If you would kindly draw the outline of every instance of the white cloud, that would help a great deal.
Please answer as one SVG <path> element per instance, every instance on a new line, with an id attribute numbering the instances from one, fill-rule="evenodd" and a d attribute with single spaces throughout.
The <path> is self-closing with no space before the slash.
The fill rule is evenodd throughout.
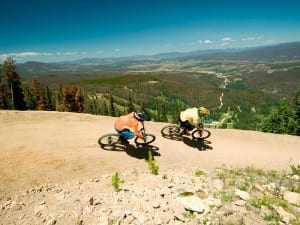
<path id="1" fill-rule="evenodd" d="M 243 36 L 242 41 L 250 41 L 259 40 L 263 39 L 264 35 L 262 35 L 255 37 L 256 36 L 250 37 L 244 37 Z"/>
<path id="2" fill-rule="evenodd" d="M 192 45 L 199 45 L 203 44 L 203 41 L 202 40 L 199 40 L 195 41 L 189 44 Z"/>
<path id="3" fill-rule="evenodd" d="M 41 55 L 46 56 L 52 56 L 53 54 L 54 53 L 50 53 L 44 52 L 46 53 L 41 53 Z"/>
<path id="4" fill-rule="evenodd" d="M 10 56 L 7 54 L 0 54 L 0 59 L 4 61 L 5 60 Z"/>
<path id="5" fill-rule="evenodd" d="M 254 37 L 248 37 L 246 38 L 242 38 L 242 41 L 249 41 L 256 40 L 256 38 Z"/>
<path id="6" fill-rule="evenodd" d="M 221 41 L 226 42 L 231 42 L 236 41 L 229 37 L 225 37 L 221 39 L 223 40 Z"/>
<path id="7" fill-rule="evenodd" d="M 119 52 L 121 50 L 119 49 L 114 49 L 115 52 Z"/>
<path id="8" fill-rule="evenodd" d="M 86 52 L 67 51 L 65 52 L 53 52 L 55 53 L 47 52 L 20 52 L 8 53 L 0 54 L 0 61 L 4 61 L 9 57 L 11 57 L 16 60 L 21 60 L 21 61 L 36 57 L 41 57 L 60 56 L 67 56 L 84 55 L 88 53 Z"/>
<path id="9" fill-rule="evenodd" d="M 53 54 L 54 53 L 50 53 L 44 52 L 45 53 L 33 52 L 16 52 L 18 53 L 14 52 L 16 53 L 10 53 L 0 54 L 0 60 L 4 61 L 5 60 L 9 57 L 12 57 L 14 59 L 24 59 L 30 57 L 28 58 L 32 57 L 45 56 L 52 56 Z"/>
<path id="10" fill-rule="evenodd" d="M 211 44 L 213 42 L 210 40 L 204 40 L 204 43 L 207 44 Z"/>
<path id="11" fill-rule="evenodd" d="M 8 57 L 12 57 L 13 59 L 17 59 L 31 57 L 35 57 L 43 55 L 42 53 L 34 52 L 21 52 L 17 53 L 8 53 L 2 54 L 0 55 L 0 59 L 3 61 L 7 59 Z"/>
<path id="12" fill-rule="evenodd" d="M 64 55 L 64 56 L 77 55 L 80 53 L 76 52 L 57 52 L 53 55 L 61 56 Z"/>
<path id="13" fill-rule="evenodd" d="M 77 52 L 64 52 L 61 54 L 66 55 L 77 55 L 79 53 Z"/>
<path id="14" fill-rule="evenodd" d="M 19 58 L 32 57 L 40 56 L 41 54 L 37 52 L 21 52 L 19 53 L 10 53 L 9 55 L 13 57 Z"/>

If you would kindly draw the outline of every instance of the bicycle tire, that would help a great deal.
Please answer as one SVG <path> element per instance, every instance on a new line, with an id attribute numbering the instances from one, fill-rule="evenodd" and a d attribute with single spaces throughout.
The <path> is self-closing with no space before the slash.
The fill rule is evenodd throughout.
<path id="1" fill-rule="evenodd" d="M 181 129 L 180 128 L 178 125 L 168 125 L 166 126 L 161 129 L 161 133 L 163 137 L 167 137 L 169 138 L 176 137 L 180 136 Z"/>
<path id="2" fill-rule="evenodd" d="M 98 144 L 102 146 L 102 147 L 105 146 L 113 146 L 117 144 L 118 142 L 119 144 L 119 136 L 121 135 L 113 133 L 112 133 L 110 134 L 106 134 L 102 136 L 98 139 Z"/>
<path id="3" fill-rule="evenodd" d="M 205 129 L 200 130 L 196 129 L 196 130 L 192 132 L 192 137 L 195 139 L 199 139 L 203 140 L 208 138 L 209 136 L 210 138 L 211 132 L 209 130 Z"/>
<path id="4" fill-rule="evenodd" d="M 155 141 L 156 138 L 155 135 L 151 134 L 146 134 L 145 138 L 143 139 L 136 137 L 135 140 L 134 140 L 137 145 L 147 145 Z"/>

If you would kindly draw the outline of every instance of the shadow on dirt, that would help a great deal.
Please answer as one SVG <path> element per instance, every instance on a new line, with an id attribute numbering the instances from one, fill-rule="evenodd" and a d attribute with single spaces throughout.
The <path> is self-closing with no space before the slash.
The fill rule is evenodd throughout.
<path id="1" fill-rule="evenodd" d="M 160 156 L 162 155 L 158 152 L 156 152 L 160 149 L 156 146 L 150 145 L 141 145 L 137 146 L 131 145 L 127 145 L 125 150 L 127 154 L 131 156 L 139 159 L 143 159 L 147 160 L 149 159 L 148 154 L 149 151 L 153 152 L 152 153 L 153 158 L 154 160 L 156 156 Z"/>
<path id="2" fill-rule="evenodd" d="M 211 143 L 211 142 L 207 140 L 197 139 L 191 139 L 187 137 L 182 137 L 182 141 L 187 145 L 191 147 L 196 148 L 200 151 L 212 150 L 214 148 L 210 145 Z"/>
<path id="3" fill-rule="evenodd" d="M 156 146 L 152 145 L 134 145 L 130 144 L 126 145 L 116 144 L 117 145 L 109 146 L 102 146 L 101 148 L 105 150 L 112 151 L 124 151 L 130 156 L 139 159 L 143 159 L 148 160 L 148 152 L 151 151 L 152 153 L 153 158 L 155 159 L 156 156 L 160 156 L 162 155 L 158 152 L 156 152 L 160 149 Z"/>
<path id="4" fill-rule="evenodd" d="M 164 138 L 171 140 L 178 141 L 182 141 L 183 137 L 182 139 L 182 136 L 172 135 L 174 136 L 162 135 Z"/>

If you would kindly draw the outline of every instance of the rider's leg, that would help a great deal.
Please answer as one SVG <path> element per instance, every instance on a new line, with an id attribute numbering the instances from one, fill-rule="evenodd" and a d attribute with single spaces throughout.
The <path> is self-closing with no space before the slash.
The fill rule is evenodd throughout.
<path id="1" fill-rule="evenodd" d="M 189 135 L 189 131 L 193 130 L 194 128 L 194 126 L 193 125 L 188 122 L 190 121 L 181 121 L 180 119 L 180 124 L 183 129 L 182 135 L 183 134 Z"/>
<path id="2" fill-rule="evenodd" d="M 130 139 L 134 137 L 134 133 L 128 129 L 125 129 L 119 132 L 120 134 L 120 140 L 125 143 L 128 144 L 129 144 L 128 138 L 129 139 Z"/>

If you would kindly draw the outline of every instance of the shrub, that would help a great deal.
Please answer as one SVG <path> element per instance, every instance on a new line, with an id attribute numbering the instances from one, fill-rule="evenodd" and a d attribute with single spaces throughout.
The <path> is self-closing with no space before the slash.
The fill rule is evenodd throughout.
<path id="1" fill-rule="evenodd" d="M 158 175 L 159 168 L 156 164 L 156 162 L 153 158 L 152 153 L 151 151 L 148 151 L 148 158 L 147 163 L 148 161 L 149 168 L 152 174 L 157 175 Z"/>
<path id="2" fill-rule="evenodd" d="M 112 177 L 112 184 L 116 192 L 118 192 L 122 190 L 120 187 L 120 184 L 125 182 L 122 180 L 120 180 L 118 172 L 116 172 Z"/>
<path id="3" fill-rule="evenodd" d="M 300 176 L 300 165 L 298 164 L 297 166 L 293 165 L 290 166 L 292 173 L 292 175 L 296 175 Z"/>

